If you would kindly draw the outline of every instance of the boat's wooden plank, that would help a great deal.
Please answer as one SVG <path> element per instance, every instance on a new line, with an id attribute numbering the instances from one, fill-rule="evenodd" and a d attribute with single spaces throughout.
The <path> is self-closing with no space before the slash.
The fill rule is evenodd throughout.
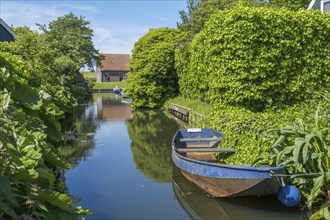
<path id="1" fill-rule="evenodd" d="M 179 141 L 182 142 L 205 142 L 216 141 L 221 140 L 217 137 L 213 137 L 209 138 L 180 138 Z"/>
<path id="2" fill-rule="evenodd" d="M 219 152 L 234 153 L 236 150 L 233 148 L 177 148 L 176 150 L 179 152 Z"/>

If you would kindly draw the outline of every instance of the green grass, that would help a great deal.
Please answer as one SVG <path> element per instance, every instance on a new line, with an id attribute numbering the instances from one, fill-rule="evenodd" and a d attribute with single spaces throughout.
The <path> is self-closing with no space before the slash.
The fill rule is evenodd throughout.
<path id="1" fill-rule="evenodd" d="M 210 105 L 201 101 L 197 100 L 191 100 L 178 96 L 178 97 L 168 100 L 165 105 L 167 105 L 166 107 L 171 103 L 183 106 L 189 108 L 195 112 L 201 114 L 205 115 L 206 113 L 207 115 L 210 110 Z"/>
<path id="2" fill-rule="evenodd" d="M 88 79 L 94 82 L 96 81 L 96 72 L 82 72 L 83 77 L 86 79 Z"/>
<path id="3" fill-rule="evenodd" d="M 86 80 L 91 80 L 94 84 L 94 89 L 111 89 L 117 87 L 115 86 L 125 89 L 127 84 L 127 81 L 125 80 L 118 82 L 96 82 L 96 72 L 82 72 L 83 75 Z"/>
<path id="4" fill-rule="evenodd" d="M 124 81 L 116 82 L 94 82 L 94 87 L 92 88 L 97 89 L 111 89 L 117 87 L 115 86 L 125 89 L 127 85 L 127 80 L 122 80 Z"/>
<path id="5" fill-rule="evenodd" d="M 190 109 L 191 111 L 189 117 L 189 125 L 187 126 L 202 127 L 208 127 L 210 124 L 210 120 L 209 116 L 210 110 L 210 105 L 206 103 L 199 100 L 192 100 L 184 98 L 180 96 L 177 97 L 169 100 L 165 103 L 164 108 L 167 109 L 170 104 L 175 104 L 183 106 Z"/>

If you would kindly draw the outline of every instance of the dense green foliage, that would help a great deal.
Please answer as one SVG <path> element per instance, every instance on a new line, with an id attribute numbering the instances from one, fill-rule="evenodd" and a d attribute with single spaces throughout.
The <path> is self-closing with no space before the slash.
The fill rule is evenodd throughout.
<path id="1" fill-rule="evenodd" d="M 176 66 L 178 70 L 180 90 L 184 97 L 201 99 L 213 103 L 220 103 L 226 105 L 239 106 L 256 111 L 261 111 L 268 107 L 284 105 L 292 105 L 312 98 L 314 92 L 329 86 L 330 78 L 328 72 L 330 61 L 330 43 L 326 40 L 321 41 L 318 39 L 330 39 L 329 16 L 313 11 L 292 12 L 284 9 L 252 8 L 237 7 L 233 10 L 227 11 L 220 11 L 211 18 L 204 30 L 193 39 L 188 52 L 177 50 Z"/>
<path id="2" fill-rule="evenodd" d="M 60 101 L 65 106 L 66 95 L 63 90 L 59 90 L 54 96 L 42 89 L 37 89 L 29 85 L 28 81 L 18 76 L 14 70 L 7 71 L 1 63 L 0 82 L 0 95 L 1 99 L 0 112 L 0 116 L 1 120 L 0 125 L 0 158 L 2 162 L 0 168 L 0 199 L 0 217 L 3 219 L 41 219 L 50 217 L 60 219 L 75 219 L 82 214 L 87 214 L 80 207 L 72 208 L 73 199 L 57 189 L 58 182 L 56 176 L 60 168 L 69 168 L 70 165 L 61 160 L 58 156 L 56 148 L 50 143 L 59 141 L 60 136 L 61 126 L 57 121 L 65 115 L 55 103 Z"/>
<path id="3" fill-rule="evenodd" d="M 179 11 L 181 22 L 177 24 L 178 28 L 179 29 L 188 33 L 187 38 L 184 40 L 190 42 L 195 35 L 199 33 L 203 29 L 206 22 L 210 19 L 211 15 L 215 13 L 220 10 L 224 10 L 229 9 L 236 5 L 240 3 L 246 5 L 251 6 L 264 5 L 263 1 L 253 0 L 243 0 L 245 1 L 239 0 L 187 0 L 187 12 L 183 11 Z"/>
<path id="4" fill-rule="evenodd" d="M 69 88 L 74 95 L 79 101 L 89 96 L 87 91 L 88 83 L 85 82 L 80 72 L 81 67 L 88 67 L 92 68 L 101 58 L 97 55 L 98 51 L 94 47 L 92 42 L 93 30 L 88 27 L 89 23 L 82 17 L 78 17 L 70 13 L 51 22 L 48 27 L 45 25 L 39 25 L 42 33 L 30 30 L 28 27 L 18 27 L 13 29 L 17 35 L 15 42 L 9 43 L 2 43 L 0 51 L 7 52 L 22 56 L 28 62 L 28 69 L 31 76 L 29 80 L 30 84 L 38 87 L 45 84 L 63 85 Z"/>
<path id="5" fill-rule="evenodd" d="M 46 25 L 42 25 L 38 24 L 41 30 L 45 35 L 46 40 L 50 45 L 51 48 L 56 51 L 57 56 L 54 62 L 59 64 L 58 68 L 64 74 L 73 73 L 70 71 L 76 71 L 83 67 L 87 66 L 92 69 L 100 59 L 97 55 L 99 51 L 95 49 L 92 41 L 93 31 L 89 26 L 90 22 L 85 20 L 84 16 L 77 16 L 72 13 L 69 13 L 61 17 L 59 17 L 55 20 L 49 23 L 48 28 Z"/>
<path id="6" fill-rule="evenodd" d="M 57 147 L 63 140 L 63 133 L 72 128 L 72 121 L 68 120 L 72 117 L 76 101 L 74 95 L 82 94 L 83 88 L 77 85 L 76 73 L 83 64 L 88 64 L 87 60 L 73 59 L 79 56 L 79 51 L 69 51 L 75 48 L 59 51 L 61 42 L 67 44 L 65 40 L 60 42 L 58 38 L 52 40 L 51 33 L 40 33 L 33 31 L 26 27 L 20 27 L 15 29 L 17 36 L 14 42 L 0 42 L 0 49 L 0 174 L 0 219 L 76 219 L 81 215 L 90 214 L 90 210 L 85 211 L 80 207 L 73 207 L 74 200 L 66 194 L 63 179 L 63 170 L 70 168 L 70 164 L 60 158 Z M 66 38 L 70 34 L 70 43 L 74 44 L 75 40 L 80 41 L 77 36 L 72 33 L 66 32 L 60 36 Z M 87 37 L 86 44 L 92 40 Z M 70 14 L 70 19 L 74 20 L 74 16 Z M 64 81 L 62 75 L 67 74 Z M 63 54 L 68 57 L 63 59 Z M 75 68 L 69 69 L 68 65 Z M 77 27 L 75 32 L 79 32 Z M 55 28 L 51 25 L 50 29 Z M 92 33 L 88 32 L 88 36 Z"/>
<path id="7" fill-rule="evenodd" d="M 232 5 L 238 2 L 236 1 L 222 1 L 206 0 L 202 1 L 194 0 L 188 0 L 187 3 L 187 7 L 188 11 L 187 12 L 183 11 L 179 11 L 182 22 L 177 24 L 178 28 L 179 29 L 188 33 L 189 33 L 186 40 L 190 40 L 198 33 L 203 29 L 205 23 L 216 10 L 228 8 Z"/>
<path id="8" fill-rule="evenodd" d="M 243 6 L 258 6 L 280 8 L 286 8 L 292 10 L 307 9 L 310 0 L 272 0 L 268 1 L 252 0 L 187 0 L 187 11 L 183 10 L 179 12 L 181 20 L 182 21 L 177 23 L 178 29 L 179 29 L 188 33 L 187 38 L 184 40 L 190 42 L 194 36 L 204 29 L 204 25 L 210 18 L 213 14 L 220 10 L 227 10 L 239 4 Z"/>
<path id="9" fill-rule="evenodd" d="M 54 53 L 55 56 L 52 57 L 52 63 L 51 68 L 55 71 L 57 76 L 60 77 L 61 83 L 66 86 L 70 87 L 71 91 L 75 94 L 76 98 L 80 100 L 87 98 L 89 94 L 87 91 L 88 83 L 81 83 L 78 81 L 83 81 L 83 77 L 80 72 L 80 68 L 87 67 L 91 69 L 98 63 L 101 57 L 97 55 L 99 51 L 95 49 L 92 41 L 93 31 L 89 26 L 90 22 L 85 20 L 85 18 L 81 16 L 77 16 L 72 13 L 67 14 L 54 20 L 55 21 L 50 22 L 48 26 L 38 24 L 40 29 L 43 33 L 44 38 L 49 47 Z"/>
<path id="10" fill-rule="evenodd" d="M 174 51 L 177 44 L 184 35 L 179 30 L 168 28 L 161 28 L 150 31 L 135 43 L 132 56 L 130 63 L 130 72 L 128 80 L 127 91 L 133 98 L 133 107 L 143 107 L 154 108 L 161 107 L 166 100 L 178 94 L 178 85 L 177 83 L 178 79 L 174 65 Z"/>
<path id="11" fill-rule="evenodd" d="M 15 42 L 9 43 L 5 42 L 1 43 L 1 51 L 7 52 L 12 54 L 19 55 L 24 59 L 27 64 L 25 68 L 25 73 L 22 71 L 16 71 L 21 77 L 28 78 L 29 84 L 34 86 L 39 87 L 46 84 L 60 84 L 60 78 L 56 76 L 56 72 L 52 66 L 53 58 L 56 56 L 54 51 L 50 48 L 50 45 L 46 41 L 44 35 L 32 30 L 25 26 L 15 28 L 14 30 L 17 35 Z M 15 64 L 15 68 L 19 68 L 20 65 Z M 22 63 L 20 60 L 16 62 Z M 6 55 L 7 59 L 9 59 Z M 18 55 L 15 59 L 17 59 Z M 25 74 L 29 74 L 28 76 Z"/>

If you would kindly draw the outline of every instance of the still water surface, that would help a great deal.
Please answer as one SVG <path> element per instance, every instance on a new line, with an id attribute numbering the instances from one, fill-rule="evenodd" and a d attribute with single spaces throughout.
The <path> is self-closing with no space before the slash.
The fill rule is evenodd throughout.
<path id="1" fill-rule="evenodd" d="M 69 194 L 77 200 L 77 204 L 86 209 L 90 209 L 95 213 L 86 219 L 308 219 L 298 208 L 285 208 L 273 197 L 264 197 L 215 199 L 208 196 L 194 185 L 185 179 L 177 169 L 173 166 L 171 156 L 171 140 L 175 132 L 180 126 L 175 120 L 168 117 L 161 111 L 145 110 L 136 110 L 132 112 L 130 105 L 121 102 L 121 97 L 110 94 L 95 94 L 92 101 L 87 105 L 81 106 L 77 111 L 77 125 L 79 132 L 88 134 L 86 139 L 80 143 L 63 150 L 67 154 L 67 158 L 75 167 L 66 172 L 65 176 L 68 188 Z"/>

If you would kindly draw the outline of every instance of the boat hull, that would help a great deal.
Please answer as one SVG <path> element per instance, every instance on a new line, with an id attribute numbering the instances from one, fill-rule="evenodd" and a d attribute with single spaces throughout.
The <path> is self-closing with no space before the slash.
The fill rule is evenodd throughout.
<path id="1" fill-rule="evenodd" d="M 205 162 L 196 163 L 188 158 L 185 158 L 173 151 L 173 160 L 175 164 L 186 178 L 211 195 L 215 197 L 224 197 L 247 196 L 253 196 L 268 195 L 277 193 L 280 188 L 278 180 L 271 175 L 274 173 L 283 173 L 285 168 L 264 168 L 244 167 L 224 165 L 215 165 Z"/>
<path id="2" fill-rule="evenodd" d="M 220 164 L 216 162 L 217 146 L 219 141 L 210 141 L 216 136 L 220 139 L 223 135 L 211 129 L 203 129 L 196 131 L 190 132 L 185 129 L 179 129 L 175 135 L 172 142 L 172 158 L 174 163 L 181 171 L 186 178 L 210 194 L 215 197 L 257 196 L 263 195 L 276 194 L 280 188 L 280 181 L 274 177 L 274 174 L 285 174 L 285 167 L 283 166 L 274 167 L 264 166 L 256 167 L 241 165 L 234 165 Z M 226 152 L 226 149 L 217 149 Z M 189 146 L 195 144 L 192 148 Z M 202 147 L 199 145 L 205 145 Z"/>
<path id="3" fill-rule="evenodd" d="M 192 174 L 181 170 L 182 174 L 189 180 L 194 183 L 200 188 L 207 192 L 211 195 L 215 197 L 225 197 L 248 196 L 252 196 L 269 195 L 277 193 L 279 189 L 279 185 L 271 178 L 263 179 L 238 179 L 220 178 L 216 179 L 214 178 L 204 177 Z"/>

